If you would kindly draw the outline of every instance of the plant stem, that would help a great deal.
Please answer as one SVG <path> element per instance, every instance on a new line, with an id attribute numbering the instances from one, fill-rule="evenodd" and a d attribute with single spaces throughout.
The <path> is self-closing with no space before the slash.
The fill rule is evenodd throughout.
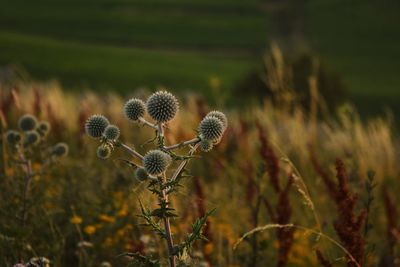
<path id="1" fill-rule="evenodd" d="M 29 191 L 32 178 L 33 177 L 32 172 L 31 161 L 26 159 L 26 158 L 22 151 L 20 151 L 20 148 L 16 148 L 19 150 L 19 157 L 23 166 L 23 169 L 25 173 L 25 181 L 22 198 L 22 208 L 21 225 L 21 229 L 24 229 L 26 224 L 27 218 L 27 213 L 28 211 L 27 204 L 29 196 Z M 19 256 L 19 261 L 22 262 L 22 251 L 20 251 Z"/>
<path id="2" fill-rule="evenodd" d="M 149 122 L 145 119 L 141 117 L 140 119 L 139 117 L 139 121 L 143 123 L 143 124 L 152 128 L 158 130 L 157 126 L 154 124 Z"/>
<path id="3" fill-rule="evenodd" d="M 201 140 L 197 137 L 180 143 L 178 143 L 174 145 L 168 146 L 163 149 L 167 150 L 171 150 L 175 149 L 180 148 L 187 145 L 198 143 Z"/>
<path id="4" fill-rule="evenodd" d="M 143 158 L 143 156 L 135 150 L 133 149 L 121 142 L 117 143 L 129 153 L 134 156 L 137 157 L 142 160 Z"/>
<path id="5" fill-rule="evenodd" d="M 165 215 L 163 218 L 164 227 L 166 235 L 166 241 L 167 241 L 170 266 L 170 267 L 174 267 L 176 266 L 174 252 L 174 247 L 170 224 L 169 218 Z M 161 203 L 166 203 L 167 205 L 164 207 L 168 207 L 168 196 L 168 195 L 165 188 L 162 191 L 162 196 Z M 160 185 L 163 185 L 166 181 L 165 173 L 161 178 Z"/>

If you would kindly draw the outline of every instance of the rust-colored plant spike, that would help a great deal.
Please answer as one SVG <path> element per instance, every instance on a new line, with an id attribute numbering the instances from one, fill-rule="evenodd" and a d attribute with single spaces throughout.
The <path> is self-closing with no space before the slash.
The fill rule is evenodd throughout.
<path id="1" fill-rule="evenodd" d="M 333 265 L 323 256 L 322 252 L 318 249 L 316 250 L 316 254 L 318 261 L 321 265 L 321 266 L 326 267 L 332 267 Z"/>
<path id="2" fill-rule="evenodd" d="M 321 176 L 330 196 L 334 200 L 337 210 L 337 218 L 333 225 L 334 225 L 335 230 L 343 245 L 355 260 L 353 260 L 347 256 L 347 263 L 349 267 L 353 267 L 362 266 L 363 261 L 365 241 L 362 233 L 362 229 L 367 213 L 365 209 L 361 210 L 357 216 L 356 211 L 356 206 L 358 199 L 358 195 L 350 190 L 348 182 L 349 180 L 347 172 L 344 163 L 339 159 L 336 160 L 337 185 L 325 170 L 324 171 L 318 162 L 313 151 L 311 149 L 311 156 L 312 162 L 317 173 Z"/>
<path id="3" fill-rule="evenodd" d="M 266 166 L 266 170 L 270 179 L 271 186 L 273 187 L 278 196 L 278 201 L 274 210 L 266 197 L 263 197 L 263 202 L 265 205 L 273 223 L 284 225 L 290 222 L 292 215 L 292 207 L 290 203 L 289 196 L 290 189 L 293 183 L 293 178 L 292 174 L 289 174 L 287 182 L 284 188 L 282 189 L 279 182 L 280 169 L 278 158 L 270 144 L 266 132 L 259 122 L 256 123 L 259 135 L 260 147 L 260 154 Z M 277 267 L 282 267 L 286 265 L 288 260 L 288 256 L 294 240 L 294 236 L 295 228 L 279 228 L 276 230 L 278 241 L 278 254 Z"/>
<path id="4" fill-rule="evenodd" d="M 398 226 L 397 217 L 398 214 L 396 205 L 393 200 L 386 187 L 384 187 L 383 190 L 383 197 L 385 210 L 386 214 L 387 224 L 387 229 L 386 231 L 389 254 L 389 258 L 388 259 L 384 259 L 384 261 L 388 261 L 387 264 L 393 264 L 394 259 L 395 255 L 395 247 L 396 243 L 400 241 L 400 226 Z"/>

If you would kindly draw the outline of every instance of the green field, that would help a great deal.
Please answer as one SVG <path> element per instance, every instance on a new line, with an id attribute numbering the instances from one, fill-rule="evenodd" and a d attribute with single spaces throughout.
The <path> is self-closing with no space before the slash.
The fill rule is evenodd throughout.
<path id="1" fill-rule="evenodd" d="M 0 19 L 0 65 L 12 63 L 22 66 L 38 78 L 57 78 L 69 87 L 88 86 L 99 88 L 113 88 L 121 92 L 140 86 L 151 86 L 162 85 L 178 89 L 208 90 L 209 77 L 218 76 L 221 80 L 222 88 L 228 90 L 252 69 L 259 67 L 262 53 L 268 44 L 269 23 L 264 1 L 254 0 L 243 1 L 233 0 L 212 1 L 208 0 L 101 0 L 69 1 L 65 0 L 9 1 L 1 0 Z M 398 74 L 400 67 L 400 29 L 399 4 L 394 1 L 375 1 L 312 0 L 307 3 L 307 33 L 312 49 L 322 56 L 325 66 L 342 76 L 355 101 L 360 104 L 371 102 L 378 106 L 384 102 L 393 106 L 400 97 L 400 78 Z"/>

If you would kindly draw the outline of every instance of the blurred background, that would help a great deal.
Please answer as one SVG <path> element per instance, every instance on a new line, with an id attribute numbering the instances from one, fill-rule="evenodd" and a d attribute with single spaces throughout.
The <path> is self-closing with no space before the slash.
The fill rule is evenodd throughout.
<path id="1" fill-rule="evenodd" d="M 11 76 L 26 79 L 44 80 L 57 79 L 69 90 L 88 88 L 99 90 L 114 90 L 125 95 L 139 87 L 152 88 L 163 86 L 176 92 L 189 90 L 199 92 L 210 100 L 223 99 L 226 104 L 236 105 L 256 101 L 271 91 L 263 76 L 268 70 L 267 57 L 271 52 L 271 45 L 279 49 L 285 63 L 292 75 L 291 84 L 294 89 L 307 95 L 309 83 L 306 78 L 309 72 L 317 72 L 318 87 L 329 106 L 350 99 L 363 115 L 374 115 L 383 111 L 388 107 L 396 113 L 400 114 L 400 76 L 398 72 L 400 68 L 400 1 L 390 0 L 212 0 L 40 0 L 34 1 L 12 0 L 0 0 L 0 79 L 9 81 Z"/>

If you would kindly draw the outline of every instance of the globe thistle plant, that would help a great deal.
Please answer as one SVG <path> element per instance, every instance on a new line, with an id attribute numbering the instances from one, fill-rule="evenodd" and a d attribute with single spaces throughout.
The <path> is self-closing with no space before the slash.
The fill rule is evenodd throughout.
<path id="1" fill-rule="evenodd" d="M 225 129 L 223 124 L 221 120 L 213 116 L 207 116 L 200 122 L 199 126 L 199 130 L 198 128 L 201 138 L 202 139 L 203 139 L 211 141 L 217 141 L 221 138 L 223 134 Z"/>
<path id="2" fill-rule="evenodd" d="M 177 216 L 168 199 L 170 195 L 178 189 L 186 166 L 188 162 L 199 148 L 205 152 L 209 152 L 221 139 L 228 125 L 227 118 L 222 112 L 212 111 L 201 121 L 198 127 L 198 135 L 192 139 L 178 143 L 167 145 L 164 136 L 164 132 L 167 123 L 175 117 L 180 107 L 175 96 L 165 91 L 160 91 L 151 95 L 146 102 L 144 110 L 144 101 L 134 98 L 129 100 L 123 107 L 123 112 L 128 119 L 149 127 L 155 130 L 155 137 L 150 141 L 156 146 L 143 155 L 134 148 L 124 144 L 121 140 L 118 127 L 110 124 L 103 115 L 94 115 L 88 119 L 85 128 L 87 134 L 98 139 L 100 143 L 96 153 L 99 158 L 106 159 L 110 157 L 114 149 L 119 148 L 125 151 L 134 157 L 137 161 L 126 160 L 130 166 L 135 166 L 135 176 L 138 181 L 147 183 L 148 190 L 158 197 L 159 207 L 151 211 L 141 204 L 141 217 L 149 227 L 167 241 L 169 267 L 175 267 L 177 259 L 190 250 L 195 241 L 202 238 L 201 232 L 206 222 L 207 218 L 212 212 L 207 213 L 204 217 L 198 219 L 193 226 L 193 232 L 188 234 L 188 238 L 178 244 L 174 244 L 169 218 Z M 147 261 L 153 261 L 144 255 L 133 256 L 136 262 L 143 263 L 144 257 Z M 184 156 L 176 154 L 173 150 L 187 148 Z M 147 121 L 144 117 L 146 111 L 153 122 Z M 177 166 L 173 170 L 171 166 Z"/>
<path id="3" fill-rule="evenodd" d="M 143 161 L 143 166 L 146 172 L 151 175 L 154 176 L 158 176 L 165 172 L 171 162 L 171 158 L 170 155 L 160 150 L 151 150 L 144 156 Z"/>
<path id="4" fill-rule="evenodd" d="M 120 130 L 117 126 L 113 125 L 108 125 L 105 129 L 103 135 L 107 140 L 117 140 L 119 138 L 120 134 Z"/>
<path id="5" fill-rule="evenodd" d="M 20 130 L 25 132 L 35 130 L 37 125 L 37 120 L 33 115 L 27 114 L 21 117 L 18 122 L 18 126 Z"/>
<path id="6" fill-rule="evenodd" d="M 64 143 L 59 143 L 54 146 L 48 143 L 45 137 L 50 131 L 50 124 L 47 122 L 38 122 L 37 118 L 29 114 L 27 114 L 20 117 L 17 123 L 19 130 L 8 130 L 4 137 L 4 142 L 8 145 L 6 151 L 8 154 L 7 160 L 8 165 L 13 169 L 11 180 L 22 185 L 22 190 L 18 189 L 18 194 L 14 194 L 17 199 L 17 215 L 13 209 L 12 218 L 18 218 L 18 222 L 14 225 L 21 234 L 17 239 L 16 245 L 21 263 L 25 255 L 27 246 L 26 242 L 27 234 L 33 229 L 28 229 L 29 220 L 28 216 L 31 212 L 32 205 L 27 203 L 34 202 L 34 197 L 38 194 L 31 194 L 32 183 L 34 182 L 33 177 L 37 177 L 41 175 L 55 163 L 59 159 L 67 155 L 68 151 L 68 145 Z M 28 265 L 32 267 L 37 265 Z"/>
<path id="7" fill-rule="evenodd" d="M 219 111 L 213 111 L 209 112 L 206 116 L 207 117 L 214 117 L 218 119 L 222 122 L 224 130 L 228 127 L 228 120 L 225 114 Z"/>
<path id="8" fill-rule="evenodd" d="M 102 145 L 97 148 L 97 152 L 96 152 L 98 157 L 101 159 L 105 159 L 109 158 L 112 152 L 110 146 L 109 146 L 105 144 Z"/>
<path id="9" fill-rule="evenodd" d="M 88 135 L 94 138 L 98 138 L 102 137 L 103 133 L 108 125 L 109 125 L 109 122 L 107 118 L 102 115 L 94 115 L 89 118 L 88 119 L 85 124 L 85 130 Z"/>
<path id="10" fill-rule="evenodd" d="M 151 118 L 155 120 L 156 122 L 161 123 L 168 122 L 174 118 L 179 108 L 178 102 L 174 95 L 168 92 L 164 91 L 159 91 L 150 96 L 146 104 L 147 111 Z"/>
<path id="11" fill-rule="evenodd" d="M 144 181 L 148 179 L 149 177 L 149 176 L 145 169 L 140 167 L 136 169 L 135 173 L 135 177 L 140 181 Z"/>
<path id="12" fill-rule="evenodd" d="M 133 98 L 126 102 L 126 103 L 124 106 L 124 113 L 126 117 L 130 120 L 136 121 L 143 117 L 144 116 L 146 107 L 144 102 L 142 100 L 135 98 Z"/>

